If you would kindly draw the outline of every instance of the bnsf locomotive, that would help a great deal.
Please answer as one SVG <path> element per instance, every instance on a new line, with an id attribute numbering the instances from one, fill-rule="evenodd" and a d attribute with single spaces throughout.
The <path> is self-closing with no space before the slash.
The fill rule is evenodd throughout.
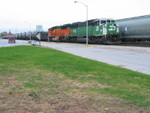
<path id="1" fill-rule="evenodd" d="M 91 43 L 98 43 L 113 44 L 117 44 L 121 42 L 121 38 L 119 34 L 119 28 L 115 21 L 111 19 L 91 19 L 93 20 L 88 20 L 88 41 Z M 83 22 L 78 22 L 70 24 L 66 24 L 61 26 L 57 26 L 49 28 L 48 33 L 48 35 L 49 41 L 53 41 L 70 42 L 86 42 L 86 25 L 87 21 Z"/>

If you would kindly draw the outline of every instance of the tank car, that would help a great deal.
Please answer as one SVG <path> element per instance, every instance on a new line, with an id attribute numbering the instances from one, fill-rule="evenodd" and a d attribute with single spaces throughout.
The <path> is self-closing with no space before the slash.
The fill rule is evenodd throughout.
<path id="1" fill-rule="evenodd" d="M 30 40 L 31 38 L 31 32 L 27 32 L 26 35 L 26 40 Z"/>
<path id="2" fill-rule="evenodd" d="M 37 36 L 37 32 L 28 32 L 26 35 L 26 40 L 36 40 L 37 39 L 36 34 Z"/>
<path id="3" fill-rule="evenodd" d="M 33 40 L 37 40 L 37 36 L 36 38 L 37 32 L 31 32 L 31 39 Z"/>
<path id="4" fill-rule="evenodd" d="M 41 41 L 47 41 L 48 39 L 48 32 L 43 32 L 45 31 L 41 32 L 37 32 L 37 36 L 36 34 L 37 40 L 39 37 Z"/>
<path id="5" fill-rule="evenodd" d="M 16 36 L 16 38 L 20 40 L 21 39 L 20 34 L 21 33 L 17 33 Z"/>
<path id="6" fill-rule="evenodd" d="M 22 39 L 25 40 L 26 40 L 27 36 L 26 38 L 26 32 L 22 33 Z"/>
<path id="7" fill-rule="evenodd" d="M 150 15 L 144 15 L 146 16 L 141 16 L 128 18 L 116 20 L 117 24 L 118 23 L 120 30 L 120 31 L 122 35 L 122 41 L 139 41 L 146 40 L 150 40 Z"/>

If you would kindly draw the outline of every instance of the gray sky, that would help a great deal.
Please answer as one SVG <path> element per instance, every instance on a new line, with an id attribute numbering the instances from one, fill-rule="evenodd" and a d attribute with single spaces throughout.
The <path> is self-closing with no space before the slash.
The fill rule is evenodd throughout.
<path id="1" fill-rule="evenodd" d="M 31 30 L 35 30 L 35 26 L 38 25 L 43 25 L 44 30 L 46 30 L 52 26 L 65 24 L 80 21 L 85 21 L 86 19 L 86 8 L 83 4 L 79 3 L 74 4 L 74 0 L 0 0 L 0 32 L 5 31 L 9 32 L 9 28 L 13 33 L 17 32 L 21 32 L 29 31 L 31 25 Z M 150 5 L 150 0 L 79 0 L 81 1 L 87 5 L 88 5 L 89 9 L 88 16 L 89 19 L 100 18 L 112 18 L 117 19 L 131 17 L 150 14 L 149 12 L 150 10 L 149 3 Z"/>

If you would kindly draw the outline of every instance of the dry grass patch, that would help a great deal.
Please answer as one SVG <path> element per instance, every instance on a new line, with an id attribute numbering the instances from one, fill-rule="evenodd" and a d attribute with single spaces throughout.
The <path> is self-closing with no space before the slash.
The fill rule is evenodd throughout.
<path id="1" fill-rule="evenodd" d="M 33 47 L 27 46 L 17 46 L 19 47 L 1 48 L 0 50 L 1 54 L 0 59 L 0 113 L 65 113 L 128 113 L 147 113 L 150 111 L 149 104 L 149 100 L 148 96 L 149 92 L 148 82 L 149 76 L 131 71 L 90 60 L 85 59 L 58 51 L 46 48 Z M 136 101 L 140 105 L 144 105 L 141 107 L 136 106 Z M 131 104 L 126 104 L 129 102 L 134 102 Z M 138 93 L 142 90 L 142 93 Z"/>

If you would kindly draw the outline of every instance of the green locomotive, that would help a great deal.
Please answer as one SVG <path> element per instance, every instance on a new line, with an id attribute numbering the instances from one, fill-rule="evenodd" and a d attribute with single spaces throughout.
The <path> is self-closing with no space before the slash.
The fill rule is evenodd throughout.
<path id="1" fill-rule="evenodd" d="M 117 44 L 121 42 L 121 39 L 119 35 L 119 28 L 115 21 L 111 19 L 91 19 L 93 20 L 88 20 L 88 42 L 91 43 L 98 43 L 113 44 Z M 49 36 L 50 40 L 57 40 L 65 42 L 86 42 L 86 35 L 87 25 L 86 27 L 87 22 L 86 21 L 84 22 L 78 22 L 70 24 L 62 25 L 64 26 L 54 27 L 49 29 Z"/>

